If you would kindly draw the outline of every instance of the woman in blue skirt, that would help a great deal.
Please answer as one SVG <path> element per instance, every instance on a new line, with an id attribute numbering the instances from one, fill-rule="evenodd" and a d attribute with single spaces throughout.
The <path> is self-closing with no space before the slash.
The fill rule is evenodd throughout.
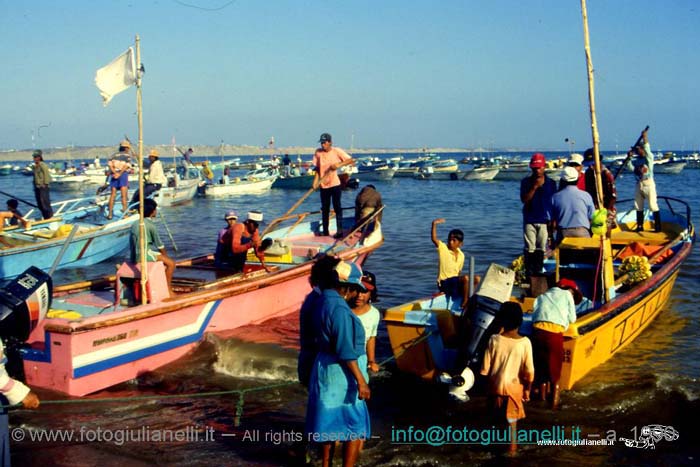
<path id="1" fill-rule="evenodd" d="M 368 382 L 364 329 L 359 319 L 352 312 L 348 304 L 353 301 L 359 292 L 366 290 L 361 281 L 362 271 L 355 263 L 341 262 L 336 266 L 337 282 L 335 287 L 323 290 L 322 299 L 317 302 L 314 319 L 318 332 L 319 352 L 312 368 L 306 422 L 308 440 L 321 443 L 323 466 L 329 466 L 333 455 L 333 447 L 336 441 L 343 442 L 343 466 L 353 466 L 357 460 L 364 440 L 370 437 L 370 422 L 366 402 L 370 397 Z"/>

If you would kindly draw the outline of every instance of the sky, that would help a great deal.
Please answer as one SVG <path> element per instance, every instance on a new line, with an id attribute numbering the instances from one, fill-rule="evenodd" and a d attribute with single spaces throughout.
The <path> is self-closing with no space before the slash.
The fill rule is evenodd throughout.
<path id="1" fill-rule="evenodd" d="M 265 146 L 272 135 L 277 146 L 315 146 L 321 133 L 332 133 L 336 145 L 346 148 L 429 148 L 583 150 L 592 144 L 581 8 L 579 0 L 378 0 L 225 0 L 33 1 L 0 0 L 0 55 L 3 65 L 0 94 L 0 150 L 69 146 L 116 145 L 125 134 L 137 138 L 136 91 L 133 87 L 119 94 L 104 108 L 94 81 L 95 72 L 133 45 L 138 33 L 141 46 L 144 143 L 149 144 L 220 144 Z M 700 150 L 700 3 L 695 0 L 588 0 L 588 10 L 592 61 L 595 69 L 595 103 L 602 150 L 627 150 L 647 124 L 653 150 Z"/>

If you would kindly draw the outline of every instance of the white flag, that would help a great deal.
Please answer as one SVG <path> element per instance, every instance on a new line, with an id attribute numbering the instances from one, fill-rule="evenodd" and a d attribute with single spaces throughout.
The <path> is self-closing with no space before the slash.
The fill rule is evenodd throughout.
<path id="1" fill-rule="evenodd" d="M 135 57 L 133 47 L 130 48 L 106 66 L 97 70 L 95 77 L 95 83 L 98 88 L 103 99 L 103 105 L 106 106 L 115 95 L 123 91 L 136 83 L 136 68 Z"/>

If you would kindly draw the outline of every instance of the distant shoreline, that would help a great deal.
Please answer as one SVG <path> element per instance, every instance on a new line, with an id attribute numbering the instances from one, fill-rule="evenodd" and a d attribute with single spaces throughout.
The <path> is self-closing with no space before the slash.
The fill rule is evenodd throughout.
<path id="1" fill-rule="evenodd" d="M 236 156 L 265 156 L 289 154 L 293 156 L 301 155 L 310 158 L 316 149 L 315 147 L 283 147 L 272 150 L 253 146 L 240 146 L 226 145 L 222 146 L 206 145 L 198 145 L 194 146 L 181 146 L 180 149 L 184 151 L 191 147 L 195 157 L 201 157 L 208 156 L 212 158 Z M 52 161 L 61 160 L 80 160 L 91 161 L 98 157 L 104 162 L 117 151 L 117 146 L 97 146 L 93 147 L 67 148 L 42 148 L 44 160 Z M 430 148 L 426 150 L 422 148 L 363 149 L 350 149 L 343 147 L 348 152 L 355 155 L 404 154 L 418 155 L 425 152 L 432 153 L 453 153 L 480 152 L 490 155 L 489 151 L 449 148 Z M 31 162 L 33 150 L 25 149 L 14 151 L 0 151 L 0 161 L 24 161 Z M 144 147 L 144 157 L 152 149 L 157 149 L 162 158 L 179 157 L 179 152 L 174 152 L 172 145 L 152 145 Z"/>

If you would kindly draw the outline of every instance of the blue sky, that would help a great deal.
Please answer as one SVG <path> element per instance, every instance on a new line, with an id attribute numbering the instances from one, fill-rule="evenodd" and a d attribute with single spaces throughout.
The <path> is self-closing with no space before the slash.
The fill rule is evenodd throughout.
<path id="1" fill-rule="evenodd" d="M 139 33 L 145 74 L 143 84 L 145 144 L 163 144 L 175 137 L 178 144 L 245 144 L 263 146 L 272 135 L 279 146 L 314 146 L 321 132 L 332 132 L 336 145 L 362 147 L 481 147 L 568 150 L 567 137 L 582 151 L 591 144 L 581 12 L 578 0 L 483 1 L 247 0 L 18 1 L 0 0 L 3 68 L 0 125 L 0 149 L 81 145 L 113 145 L 126 134 L 136 139 L 135 89 L 122 92 L 104 109 L 94 82 L 94 72 L 124 51 Z M 700 64 L 700 3 L 693 0 L 588 0 L 592 56 L 596 72 L 596 102 L 602 149 L 627 148 L 648 123 L 653 148 L 699 150 Z"/>

